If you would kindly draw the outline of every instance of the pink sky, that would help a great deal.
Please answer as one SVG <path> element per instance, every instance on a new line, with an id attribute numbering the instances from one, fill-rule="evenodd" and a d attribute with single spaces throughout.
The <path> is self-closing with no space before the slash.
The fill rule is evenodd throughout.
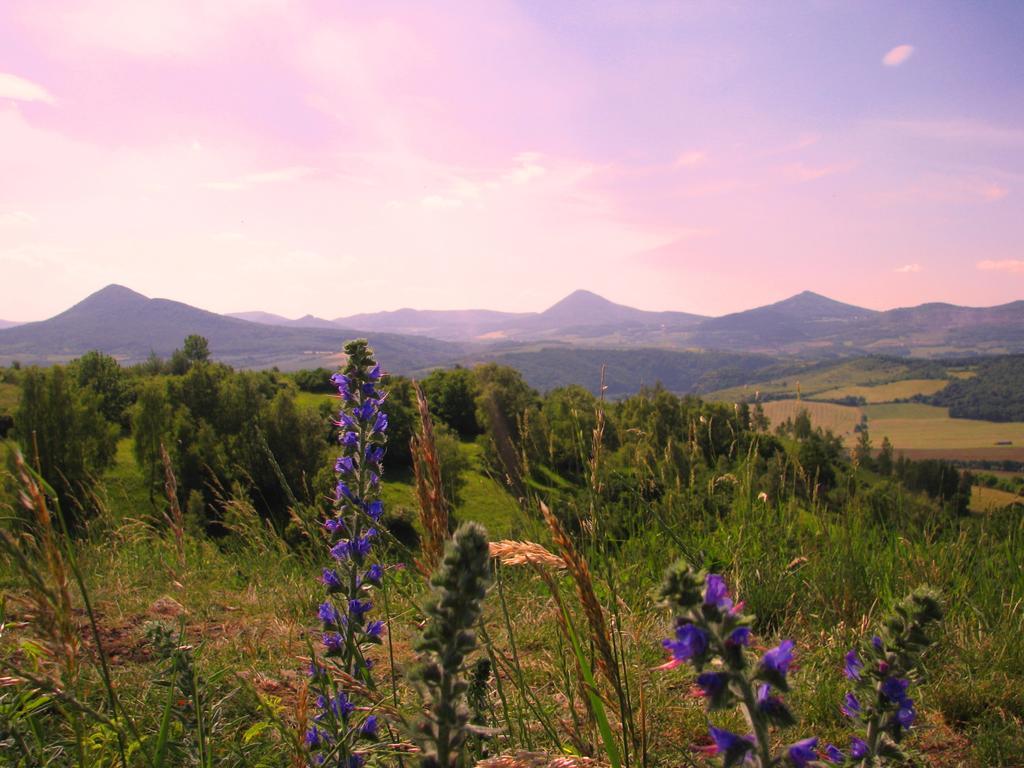
<path id="1" fill-rule="evenodd" d="M 401 307 L 541 310 L 578 287 L 638 307 L 720 314 L 774 301 L 805 289 L 875 309 L 937 301 L 986 306 L 1024 298 L 1024 110 L 1020 6 L 862 3 L 354 3 L 271 0 L 85 0 L 67 3 L 6 1 L 0 9 L 0 319 L 45 319 L 110 282 L 221 312 L 251 310 L 330 317 Z"/>

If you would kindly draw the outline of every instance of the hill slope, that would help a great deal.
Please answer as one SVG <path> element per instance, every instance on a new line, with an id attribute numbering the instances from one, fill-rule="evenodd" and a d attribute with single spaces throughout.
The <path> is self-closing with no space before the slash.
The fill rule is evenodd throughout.
<path id="1" fill-rule="evenodd" d="M 240 367 L 267 367 L 298 368 L 333 364 L 345 340 L 361 335 L 356 331 L 347 329 L 296 328 L 265 325 L 225 316 L 166 299 L 151 299 L 122 286 L 111 285 L 93 294 L 64 312 L 48 320 L 26 324 L 0 331 L 0 361 L 17 359 L 25 363 L 59 362 L 78 356 L 91 349 L 98 349 L 129 363 L 142 361 L 152 352 L 167 357 L 190 334 L 200 334 L 209 340 L 211 353 L 216 359 Z M 391 334 L 374 334 L 371 340 L 381 359 L 388 361 L 389 370 L 406 372 L 455 360 L 465 351 L 462 347 L 435 340 L 404 337 Z"/>

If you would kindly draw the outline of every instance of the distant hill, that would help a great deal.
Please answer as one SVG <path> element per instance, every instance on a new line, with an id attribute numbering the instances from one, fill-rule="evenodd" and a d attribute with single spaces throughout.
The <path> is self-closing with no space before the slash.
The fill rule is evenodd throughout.
<path id="1" fill-rule="evenodd" d="M 199 334 L 209 339 L 211 354 L 217 359 L 239 367 L 255 368 L 277 366 L 286 369 L 335 365 L 344 342 L 359 335 L 356 330 L 279 327 L 230 318 L 178 302 L 162 299 L 151 299 L 122 286 L 110 285 L 51 319 L 0 330 L 0 362 L 46 363 L 67 361 L 92 349 L 101 350 L 127 363 L 141 362 L 152 352 L 165 357 L 181 345 L 187 334 Z M 391 371 L 402 373 L 454 361 L 467 351 L 463 347 L 440 341 L 387 334 L 373 334 L 370 342 Z"/>
<path id="2" fill-rule="evenodd" d="M 533 315 L 522 313 L 510 313 L 487 310 L 419 310 L 404 308 L 399 310 L 355 315 L 334 319 L 335 324 L 367 331 L 381 331 L 431 337 L 449 340 L 467 340 L 483 338 L 493 333 L 500 338 L 502 329 L 516 326 L 521 320 Z"/>
<path id="3" fill-rule="evenodd" d="M 0 319 L 0 329 L 14 327 L 21 324 L 21 323 L 10 321 Z"/>
<path id="4" fill-rule="evenodd" d="M 307 328 L 322 328 L 335 329 L 343 326 L 332 321 L 307 314 L 299 319 L 289 319 L 276 314 L 259 311 L 252 311 L 248 312 L 227 313 L 223 316 L 268 325 Z"/>
<path id="5" fill-rule="evenodd" d="M 470 364 L 490 360 L 516 368 L 531 386 L 543 391 L 576 383 L 598 394 L 602 367 L 605 371 L 606 396 L 614 398 L 636 392 L 643 386 L 652 387 L 660 382 L 666 389 L 680 394 L 699 393 L 745 384 L 760 377 L 770 376 L 780 369 L 779 360 L 769 356 L 738 353 L 707 351 L 693 352 L 651 348 L 631 349 L 604 349 L 569 347 L 544 347 L 539 349 L 514 351 L 476 357 L 466 361 Z"/>

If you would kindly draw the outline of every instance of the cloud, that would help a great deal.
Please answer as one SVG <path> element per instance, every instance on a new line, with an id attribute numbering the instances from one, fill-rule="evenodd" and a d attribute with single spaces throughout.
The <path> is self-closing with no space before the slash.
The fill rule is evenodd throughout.
<path id="1" fill-rule="evenodd" d="M 43 87 L 33 82 L 13 74 L 0 72 L 0 99 L 8 99 L 27 102 L 39 102 L 53 105 L 55 102 L 54 97 Z"/>
<path id="2" fill-rule="evenodd" d="M 37 221 L 35 217 L 25 211 L 0 211 L 0 228 L 28 227 L 34 225 Z"/>
<path id="3" fill-rule="evenodd" d="M 983 271 L 993 271 L 1024 274 L 1024 260 L 1018 259 L 1003 259 L 1001 260 L 982 260 L 976 264 L 976 268 Z"/>
<path id="4" fill-rule="evenodd" d="M 899 66 L 905 62 L 912 56 L 914 49 L 911 45 L 904 44 L 895 47 L 886 53 L 882 59 L 882 63 L 886 66 L 891 67 Z"/>
<path id="5" fill-rule="evenodd" d="M 828 176 L 847 171 L 853 168 L 855 164 L 847 162 L 848 163 L 837 163 L 820 166 L 811 166 L 801 163 L 792 164 L 785 167 L 783 170 L 786 175 L 793 180 L 800 182 L 808 182 L 817 180 Z"/>
<path id="6" fill-rule="evenodd" d="M 443 196 L 441 195 L 429 195 L 424 197 L 419 201 L 424 208 L 433 209 L 452 209 L 462 207 L 463 201 L 457 198 Z"/>
<path id="7" fill-rule="evenodd" d="M 678 168 L 687 167 L 691 167 L 703 164 L 707 161 L 707 154 L 703 151 L 687 151 L 679 155 L 675 161 L 674 167 Z"/>
<path id="8" fill-rule="evenodd" d="M 544 166 L 540 164 L 541 155 L 533 152 L 526 152 L 520 154 L 515 158 L 518 165 L 515 169 L 504 175 L 504 179 L 511 182 L 519 184 L 526 183 L 545 174 L 547 170 Z"/>
<path id="9" fill-rule="evenodd" d="M 258 185 L 298 181 L 311 175 L 314 169 L 303 166 L 294 166 L 269 171 L 246 174 L 233 179 L 228 180 L 205 182 L 201 185 L 205 188 L 220 191 L 235 191 L 244 190 Z"/>
<path id="10" fill-rule="evenodd" d="M 909 274 L 910 273 L 918 273 L 924 270 L 921 265 L 917 263 L 908 264 L 895 268 L 893 271 L 897 273 Z"/>

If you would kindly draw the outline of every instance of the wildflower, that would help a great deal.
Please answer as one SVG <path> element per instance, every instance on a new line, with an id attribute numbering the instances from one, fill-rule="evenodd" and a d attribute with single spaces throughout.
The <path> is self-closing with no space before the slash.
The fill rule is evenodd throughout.
<path id="1" fill-rule="evenodd" d="M 716 751 L 726 754 L 727 759 L 732 756 L 741 757 L 754 748 L 754 744 L 748 737 L 742 736 L 726 730 L 710 726 L 709 731 L 713 740 Z M 734 758 L 734 763 L 739 761 Z"/>
<path id="2" fill-rule="evenodd" d="M 378 728 L 378 723 L 376 715 L 369 715 L 363 722 L 360 727 L 360 735 L 369 738 L 374 738 L 377 736 Z"/>
<path id="3" fill-rule="evenodd" d="M 729 596 L 727 586 L 724 579 L 720 575 L 714 574 L 709 574 L 706 579 L 706 584 L 704 600 L 705 605 L 713 606 L 721 610 L 727 611 L 731 609 L 733 604 Z"/>
<path id="4" fill-rule="evenodd" d="M 674 660 L 680 662 L 684 662 L 703 654 L 707 648 L 708 640 L 707 634 L 701 629 L 692 624 L 688 623 L 677 627 L 675 640 L 667 639 L 663 641 L 663 646 L 671 652 Z"/>
<path id="5" fill-rule="evenodd" d="M 729 675 L 726 673 L 716 673 L 706 672 L 699 675 L 696 680 L 702 695 L 712 699 L 716 698 L 728 685 Z"/>
<path id="6" fill-rule="evenodd" d="M 765 653 L 761 660 L 761 668 L 771 670 L 782 675 L 786 674 L 793 659 L 793 654 L 794 642 L 791 640 L 784 640 L 779 645 Z"/>
<path id="7" fill-rule="evenodd" d="M 846 761 L 846 756 L 842 751 L 832 744 L 828 744 L 826 747 L 826 759 L 831 762 L 841 764 Z"/>
<path id="8" fill-rule="evenodd" d="M 852 737 L 851 742 L 850 755 L 856 760 L 864 759 L 869 753 L 869 748 L 867 742 L 857 737 Z"/>
<path id="9" fill-rule="evenodd" d="M 731 632 L 725 641 L 727 645 L 736 646 L 748 646 L 750 642 L 750 637 L 751 631 L 749 627 L 745 626 L 741 626 Z"/>
<path id="10" fill-rule="evenodd" d="M 312 725 L 305 733 L 304 740 L 308 747 L 314 749 L 320 747 L 324 741 L 324 734 L 320 731 L 316 725 Z"/>
<path id="11" fill-rule="evenodd" d="M 329 602 L 325 602 L 320 605 L 318 612 L 318 615 L 320 619 L 326 626 L 331 627 L 338 625 L 339 621 L 339 615 L 335 607 Z"/>
<path id="12" fill-rule="evenodd" d="M 797 768 L 804 768 L 808 763 L 817 759 L 816 746 L 819 739 L 812 737 L 797 742 L 789 746 L 786 751 L 787 756 L 792 763 Z"/>
<path id="13" fill-rule="evenodd" d="M 863 665 L 858 656 L 856 650 L 851 650 L 845 655 L 844 674 L 847 679 L 856 681 L 861 679 L 861 672 Z"/>
<path id="14" fill-rule="evenodd" d="M 900 678 L 888 677 L 881 682 L 880 691 L 885 697 L 894 702 L 901 704 L 908 700 L 906 695 L 909 685 L 909 680 Z"/>
<path id="15" fill-rule="evenodd" d="M 322 574 L 321 581 L 327 588 L 328 594 L 336 593 L 342 589 L 342 584 L 336 571 L 332 569 L 324 568 Z"/>
<path id="16" fill-rule="evenodd" d="M 913 706 L 913 701 L 907 697 L 900 705 L 896 717 L 897 721 L 903 728 L 907 729 L 912 726 L 916 718 L 916 712 Z"/>
<path id="17" fill-rule="evenodd" d="M 840 708 L 843 714 L 848 718 L 855 719 L 862 713 L 862 708 L 860 703 L 856 696 L 851 692 L 847 692 L 844 698 L 844 702 Z"/>

